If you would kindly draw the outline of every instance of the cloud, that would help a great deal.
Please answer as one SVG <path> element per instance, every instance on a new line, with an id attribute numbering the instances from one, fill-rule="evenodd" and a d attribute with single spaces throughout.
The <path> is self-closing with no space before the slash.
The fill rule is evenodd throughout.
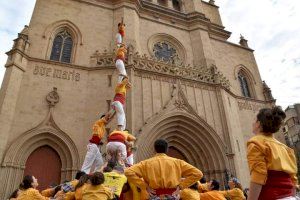
<path id="1" fill-rule="evenodd" d="M 300 9 L 300 2 L 297 0 L 282 1 L 274 0 L 220 0 L 215 2 L 220 8 L 223 23 L 227 30 L 233 32 L 232 37 L 228 40 L 237 43 L 239 39 L 239 34 L 242 33 L 249 42 L 249 46 L 255 50 L 255 55 L 262 78 L 269 86 L 272 89 L 273 95 L 277 100 L 277 104 L 286 107 L 289 105 L 300 102 L 300 57 L 299 53 L 300 39 L 300 27 L 296 25 L 299 23 L 300 13 L 296 11 Z"/>
<path id="2" fill-rule="evenodd" d="M 5 52 L 9 51 L 13 45 L 13 41 L 17 36 L 18 33 L 23 29 L 24 25 L 28 25 L 34 8 L 35 0 L 12 0 L 8 1 L 0 1 L 0 36 L 1 40 L 0 51 L 0 84 L 2 81 L 5 71 L 4 65 L 5 65 L 7 58 Z"/>

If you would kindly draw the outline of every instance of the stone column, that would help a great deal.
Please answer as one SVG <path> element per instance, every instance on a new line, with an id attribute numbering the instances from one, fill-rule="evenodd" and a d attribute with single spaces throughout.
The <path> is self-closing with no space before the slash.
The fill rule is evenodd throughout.
<path id="1" fill-rule="evenodd" d="M 172 0 L 167 0 L 167 7 L 171 9 L 173 9 L 173 5 Z"/>
<path id="2" fill-rule="evenodd" d="M 198 12 L 202 13 L 203 11 L 202 6 L 203 8 L 202 3 L 200 0 L 190 0 L 188 1 L 183 1 L 185 9 L 186 12 L 189 13 L 194 12 Z"/>
<path id="3" fill-rule="evenodd" d="M 209 36 L 208 31 L 197 29 L 198 30 L 191 31 L 190 34 L 191 42 L 193 50 L 194 64 L 195 66 L 208 67 L 215 65 L 215 60 L 214 62 L 212 47 Z"/>
<path id="4" fill-rule="evenodd" d="M 27 59 L 22 55 L 27 51 L 29 44 L 28 39 L 28 35 L 20 34 L 19 33 L 19 37 L 13 42 L 15 42 L 12 50 L 8 52 L 8 59 L 6 65 L 5 64 L 6 69 L 0 93 L 0 153 L 0 158 L 1 162 L 3 161 L 4 153 L 7 147 L 7 143 L 8 139 L 11 134 L 11 129 L 14 125 L 13 122 L 14 116 L 16 112 L 17 104 L 22 83 L 23 76 L 26 69 L 27 63 Z M 1 166 L 1 170 L 0 177 L 3 183 L 7 182 L 6 186 L 0 187 L 0 199 L 5 199 L 5 194 L 12 191 L 12 189 L 16 186 L 15 183 L 21 179 L 23 170 L 20 166 L 14 166 L 14 168 L 6 168 L 6 166 Z M 7 181 L 11 180 L 12 175 L 14 181 Z"/>

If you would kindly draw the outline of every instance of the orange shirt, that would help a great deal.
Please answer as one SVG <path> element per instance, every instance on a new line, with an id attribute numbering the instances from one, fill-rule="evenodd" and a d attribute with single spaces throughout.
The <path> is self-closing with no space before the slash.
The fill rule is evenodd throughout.
<path id="1" fill-rule="evenodd" d="M 100 119 L 95 122 L 93 126 L 93 135 L 97 135 L 100 139 L 102 139 L 106 131 L 105 126 L 106 122 L 107 122 L 104 117 Z"/>
<path id="2" fill-rule="evenodd" d="M 193 189 L 188 188 L 183 190 L 180 193 L 180 198 L 183 200 L 199 200 L 200 198 L 200 194 L 197 190 L 193 190 Z"/>
<path id="3" fill-rule="evenodd" d="M 119 138 L 119 136 L 122 137 L 122 140 L 130 142 L 131 141 L 135 141 L 136 139 L 133 135 L 128 133 L 128 131 L 122 131 L 114 130 L 113 132 L 109 134 L 109 138 L 114 138 L 110 136 L 117 136 L 117 134 Z"/>
<path id="4" fill-rule="evenodd" d="M 242 190 L 238 188 L 236 188 L 229 190 L 225 191 L 221 191 L 221 192 L 225 197 L 230 199 L 231 200 L 244 200 L 246 199 Z"/>
<path id="5" fill-rule="evenodd" d="M 204 193 L 209 191 L 208 186 L 208 184 L 207 183 L 203 184 L 200 183 L 198 187 L 198 191 L 201 193 Z"/>
<path id="6" fill-rule="evenodd" d="M 247 152 L 248 163 L 250 169 L 251 181 L 258 184 L 263 185 L 266 183 L 268 170 L 281 171 L 285 172 L 290 175 L 295 185 L 298 184 L 297 175 L 296 177 L 297 171 L 297 164 L 295 155 L 293 150 L 277 140 L 273 136 L 257 135 L 248 141 L 247 146 L 248 147 Z"/>
<path id="7" fill-rule="evenodd" d="M 137 186 L 142 189 L 149 187 L 154 189 L 167 188 L 175 188 L 179 185 L 183 189 L 189 187 L 203 176 L 202 172 L 193 166 L 189 164 L 182 160 L 170 157 L 165 154 L 156 154 L 155 156 L 149 159 L 140 162 L 136 164 L 129 168 L 125 169 L 125 174 L 129 182 Z M 181 180 L 183 176 L 186 179 Z"/>
<path id="8" fill-rule="evenodd" d="M 49 200 L 49 198 L 47 197 L 42 196 L 39 191 L 33 188 L 31 188 L 24 190 L 20 190 L 20 193 L 17 199 L 18 200 Z"/>
<path id="9" fill-rule="evenodd" d="M 95 186 L 88 184 L 82 189 L 82 200 L 108 200 L 113 198 L 113 194 L 111 190 L 103 185 L 103 184 Z"/>
<path id="10" fill-rule="evenodd" d="M 127 78 L 125 79 L 120 83 L 118 83 L 115 89 L 115 93 L 117 94 L 121 94 L 125 96 L 126 96 L 127 89 L 126 86 L 128 84 L 128 80 Z"/>
<path id="11" fill-rule="evenodd" d="M 214 190 L 210 191 L 204 193 L 200 193 L 200 199 L 203 200 L 226 200 L 226 199 L 222 193 L 222 192 Z"/>
<path id="12" fill-rule="evenodd" d="M 49 188 L 47 189 L 46 189 L 42 191 L 41 192 L 42 196 L 48 197 L 52 197 L 54 193 L 54 188 Z"/>
<path id="13" fill-rule="evenodd" d="M 120 59 L 124 61 L 125 61 L 125 57 L 126 49 L 125 47 L 121 47 L 117 49 L 116 55 L 116 59 Z"/>

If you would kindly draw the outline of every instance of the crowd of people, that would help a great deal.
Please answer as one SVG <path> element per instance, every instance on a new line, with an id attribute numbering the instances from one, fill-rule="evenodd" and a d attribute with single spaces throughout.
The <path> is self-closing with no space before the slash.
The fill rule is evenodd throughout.
<path id="1" fill-rule="evenodd" d="M 97 151 L 92 151 L 88 152 L 86 157 L 90 158 L 91 162 L 101 163 L 92 173 L 90 166 L 84 163 L 82 170 L 77 173 L 75 179 L 47 189 L 40 192 L 37 190 L 38 180 L 32 175 L 26 175 L 23 180 L 18 189 L 13 193 L 9 199 L 26 200 L 42 200 L 46 199 L 69 200 L 115 200 L 119 199 L 128 200 L 146 199 L 155 200 L 165 199 L 166 200 L 200 200 L 224 200 L 228 199 L 235 200 L 245 200 L 243 199 L 256 200 L 297 199 L 295 193 L 298 186 L 296 159 L 293 150 L 281 143 L 273 137 L 273 134 L 278 131 L 285 117 L 285 113 L 279 107 L 260 109 L 253 126 L 253 132 L 255 135 L 247 143 L 248 150 L 247 155 L 250 172 L 251 181 L 249 190 L 244 191 L 239 180 L 233 176 L 229 181 L 227 190 L 220 190 L 223 185 L 217 180 L 206 181 L 201 171 L 195 167 L 182 160 L 167 156 L 168 144 L 165 140 L 159 139 L 155 142 L 154 147 L 156 153 L 153 157 L 135 164 L 131 165 L 127 162 L 123 162 L 128 158 L 122 155 L 122 149 L 118 148 L 116 156 L 112 156 L 104 165 L 102 161 L 96 161 L 94 154 L 100 153 Z M 95 123 L 101 129 L 108 119 L 103 116 L 102 121 Z M 124 143 L 128 139 L 129 133 L 124 133 L 125 138 Z M 97 139 L 98 144 L 102 141 Z M 94 127 L 94 130 L 100 131 Z"/>

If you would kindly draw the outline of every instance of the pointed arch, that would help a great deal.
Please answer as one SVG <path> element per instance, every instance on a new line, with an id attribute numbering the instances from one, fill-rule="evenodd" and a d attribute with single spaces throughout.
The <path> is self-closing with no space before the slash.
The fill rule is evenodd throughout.
<path id="1" fill-rule="evenodd" d="M 235 80 L 239 81 L 239 83 L 241 90 L 241 94 L 246 97 L 251 98 L 256 98 L 257 95 L 256 94 L 254 85 L 256 84 L 255 78 L 249 69 L 243 65 L 239 65 L 234 68 L 234 74 Z"/>
<path id="2" fill-rule="evenodd" d="M 58 154 L 61 160 L 62 167 L 61 170 L 61 179 L 66 180 L 71 179 L 79 168 L 80 160 L 79 153 L 76 146 L 68 134 L 63 131 L 58 127 L 53 118 L 51 108 L 45 120 L 36 127 L 23 133 L 10 145 L 5 154 L 2 164 L 2 170 L 1 179 L 8 183 L 5 188 L 2 188 L 3 194 L 7 194 L 14 190 L 16 186 L 21 182 L 24 171 L 26 162 L 30 154 L 34 151 L 40 147 L 47 145 L 54 149 Z"/>
<path id="3" fill-rule="evenodd" d="M 136 156 L 137 160 L 142 160 L 151 157 L 154 153 L 153 145 L 156 139 L 162 138 L 167 140 L 170 146 L 172 146 L 179 150 L 184 156 L 188 162 L 204 171 L 207 176 L 224 180 L 224 171 L 230 169 L 229 162 L 226 154 L 227 150 L 226 145 L 214 130 L 206 121 L 201 118 L 188 102 L 182 89 L 179 82 L 173 88 L 171 99 L 160 112 L 148 119 L 140 131 L 137 143 L 138 150 Z"/>
<path id="4" fill-rule="evenodd" d="M 61 20 L 53 23 L 47 26 L 45 30 L 44 29 L 43 38 L 44 38 L 48 40 L 48 44 L 47 51 L 45 57 L 45 59 L 49 59 L 56 60 L 58 59 L 52 59 L 53 57 L 53 52 L 56 43 L 59 38 L 58 37 L 59 34 L 65 31 L 71 36 L 66 38 L 65 40 L 62 39 L 65 44 L 66 45 L 61 45 L 61 46 L 66 48 L 60 50 L 60 57 L 70 57 L 70 59 L 59 59 L 59 61 L 63 61 L 70 60 L 70 63 L 74 63 L 75 61 L 77 49 L 79 45 L 83 45 L 83 39 L 82 34 L 79 28 L 72 22 L 68 20 Z M 71 55 L 69 55 L 65 54 L 67 53 Z"/>

